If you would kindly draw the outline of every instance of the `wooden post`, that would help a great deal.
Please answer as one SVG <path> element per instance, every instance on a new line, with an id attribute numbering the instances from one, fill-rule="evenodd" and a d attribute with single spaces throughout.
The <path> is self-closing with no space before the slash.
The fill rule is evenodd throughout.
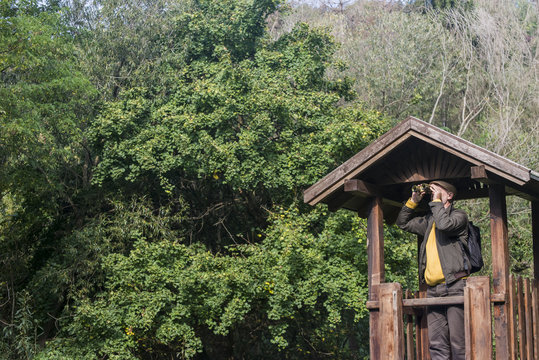
<path id="1" fill-rule="evenodd" d="M 534 279 L 539 281 L 539 201 L 532 201 L 531 204 L 532 228 L 533 250 L 534 274 Z"/>
<path id="2" fill-rule="evenodd" d="M 398 283 L 385 283 L 378 286 L 379 292 L 379 327 L 378 331 L 382 356 L 386 360 L 400 360 L 404 359 L 404 335 L 403 326 L 402 295 L 401 285 Z"/>
<path id="3" fill-rule="evenodd" d="M 383 223 L 382 200 L 379 196 L 372 200 L 369 211 L 367 223 L 367 242 L 368 264 L 368 276 L 369 300 L 378 300 L 378 286 L 385 281 L 384 262 L 384 252 Z M 371 310 L 369 319 L 370 331 L 370 359 L 375 360 L 381 359 L 379 325 L 379 310 Z"/>
<path id="4" fill-rule="evenodd" d="M 509 273 L 509 265 L 507 219 L 505 192 L 504 186 L 499 184 L 489 184 L 490 216 L 491 234 L 493 291 L 497 294 L 507 294 Z M 494 321 L 496 348 L 496 360 L 506 360 L 510 358 L 510 347 L 507 318 L 508 316 L 508 303 L 494 303 Z"/>
<path id="5" fill-rule="evenodd" d="M 534 350 L 535 358 L 539 360 L 539 296 L 538 292 L 539 276 L 539 201 L 532 201 L 531 204 L 532 237 L 533 245 L 534 278 L 532 282 L 532 294 L 534 294 L 532 303 L 533 309 L 533 321 L 534 343 Z"/>
<path id="6" fill-rule="evenodd" d="M 482 276 L 480 277 L 470 277 L 467 281 L 464 291 L 465 327 L 466 351 L 466 360 L 483 360 L 492 359 L 492 336 L 491 319 L 490 296 L 490 280 L 488 276 Z"/>

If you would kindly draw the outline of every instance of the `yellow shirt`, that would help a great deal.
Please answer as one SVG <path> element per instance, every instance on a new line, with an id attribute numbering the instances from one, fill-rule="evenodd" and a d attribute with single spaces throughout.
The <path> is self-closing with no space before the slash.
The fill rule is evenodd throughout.
<path id="1" fill-rule="evenodd" d="M 438 252 L 436 241 L 435 230 L 435 223 L 433 222 L 426 245 L 426 267 L 424 275 L 426 284 L 430 286 L 434 286 L 438 284 L 443 283 L 445 280 L 439 257 Z M 405 206 L 414 209 L 419 205 L 410 199 L 409 199 Z M 437 199 L 432 201 L 441 201 Z"/>
<path id="2" fill-rule="evenodd" d="M 436 242 L 435 229 L 435 223 L 433 223 L 426 245 L 426 265 L 424 277 L 425 277 L 425 281 L 429 286 L 433 286 L 444 282 L 445 280 L 440 261 Z"/>

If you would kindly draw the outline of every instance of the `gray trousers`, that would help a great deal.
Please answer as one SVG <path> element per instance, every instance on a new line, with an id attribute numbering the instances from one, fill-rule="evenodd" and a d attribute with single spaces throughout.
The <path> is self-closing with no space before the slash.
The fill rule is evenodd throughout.
<path id="1" fill-rule="evenodd" d="M 453 306 L 428 307 L 427 315 L 429 342 L 429 349 L 432 360 L 465 360 L 464 312 L 463 305 L 451 305 Z M 463 296 L 464 292 L 464 288 L 466 283 L 466 279 L 461 279 L 449 285 L 441 284 L 431 287 L 429 286 L 427 290 L 427 297 Z"/>

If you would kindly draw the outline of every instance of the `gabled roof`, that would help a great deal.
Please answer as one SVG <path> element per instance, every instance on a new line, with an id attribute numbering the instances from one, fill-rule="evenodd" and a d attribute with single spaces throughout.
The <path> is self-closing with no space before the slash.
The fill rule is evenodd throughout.
<path id="1" fill-rule="evenodd" d="M 382 196 L 387 221 L 392 220 L 403 202 L 409 197 L 410 189 L 413 184 L 435 180 L 445 180 L 453 183 L 458 189 L 457 199 L 468 199 L 488 196 L 488 184 L 492 182 L 505 184 L 507 193 L 517 195 L 532 200 L 539 200 L 539 174 L 525 167 L 416 118 L 409 117 L 331 172 L 304 192 L 304 201 L 313 206 L 321 202 L 328 204 L 331 210 L 342 208 L 358 211 L 361 216 L 372 196 Z"/>

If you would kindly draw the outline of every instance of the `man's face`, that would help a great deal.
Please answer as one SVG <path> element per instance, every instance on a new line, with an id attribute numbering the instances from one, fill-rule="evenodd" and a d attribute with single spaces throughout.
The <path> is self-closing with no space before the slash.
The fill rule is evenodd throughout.
<path id="1" fill-rule="evenodd" d="M 449 192 L 440 186 L 435 184 L 431 184 L 430 187 L 432 191 L 431 196 L 431 200 L 440 199 L 445 208 L 446 207 L 450 206 L 450 201 L 453 197 L 453 193 Z"/>

